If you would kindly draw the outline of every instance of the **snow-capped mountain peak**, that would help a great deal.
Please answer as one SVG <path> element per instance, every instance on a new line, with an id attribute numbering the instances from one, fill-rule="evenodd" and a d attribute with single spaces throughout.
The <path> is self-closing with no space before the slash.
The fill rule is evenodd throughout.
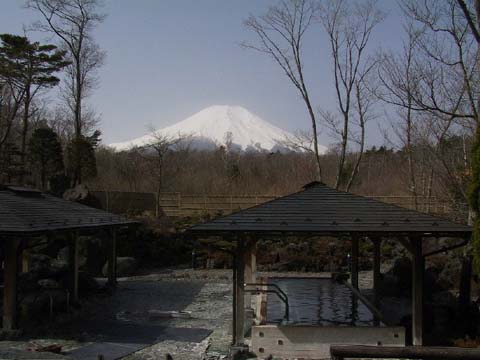
<path id="1" fill-rule="evenodd" d="M 263 150 L 274 151 L 284 147 L 283 143 L 288 138 L 292 139 L 293 135 L 286 131 L 269 123 L 241 106 L 216 105 L 206 108 L 178 123 L 155 131 L 156 134 L 172 138 L 180 136 L 190 136 L 191 148 L 200 149 L 211 149 L 225 144 L 229 138 L 233 147 L 242 150 Z M 109 146 L 119 151 L 127 150 L 136 146 L 145 146 L 155 141 L 155 134 L 148 134 L 139 138 L 124 142 L 111 144 Z"/>

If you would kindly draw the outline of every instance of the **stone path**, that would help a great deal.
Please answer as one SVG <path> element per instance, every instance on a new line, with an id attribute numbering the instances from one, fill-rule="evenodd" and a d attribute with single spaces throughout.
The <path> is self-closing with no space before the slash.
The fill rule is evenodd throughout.
<path id="1" fill-rule="evenodd" d="M 39 353 L 52 359 L 65 358 L 84 360 L 97 359 L 98 354 L 104 355 L 106 360 L 119 358 L 131 360 L 164 359 L 168 352 L 175 360 L 184 359 L 221 358 L 227 353 L 231 338 L 230 329 L 232 296 L 231 291 L 231 278 L 228 271 L 209 271 L 171 270 L 140 277 L 120 279 L 118 288 L 114 295 L 100 297 L 81 308 L 84 313 L 81 317 L 67 325 L 50 328 L 48 334 L 31 338 L 25 338 L 21 341 L 0 341 L 0 358 L 14 359 L 10 354 L 16 353 L 23 354 L 27 349 L 55 344 L 63 346 L 63 357 L 55 354 Z M 190 314 L 181 317 L 158 316 L 158 314 L 178 314 Z M 31 355 L 36 353 L 28 351 Z"/>

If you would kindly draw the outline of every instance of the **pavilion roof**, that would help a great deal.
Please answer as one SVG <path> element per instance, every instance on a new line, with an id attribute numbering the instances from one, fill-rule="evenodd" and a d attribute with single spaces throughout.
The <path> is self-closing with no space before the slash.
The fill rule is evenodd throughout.
<path id="1" fill-rule="evenodd" d="M 233 232 L 256 233 L 312 233 L 319 235 L 357 234 L 386 235 L 401 234 L 423 236 L 451 236 L 467 238 L 471 233 L 471 227 L 442 218 L 347 192 L 339 191 L 318 182 L 313 182 L 305 186 L 301 191 L 243 210 L 191 227 L 190 231 L 197 233 L 229 233 Z"/>
<path id="2" fill-rule="evenodd" d="M 135 221 L 98 209 L 75 202 L 66 200 L 35 190 L 20 187 L 10 186 L 0 187 L 0 235 L 18 235 L 42 233 L 52 231 L 89 229 L 93 228 L 126 225 L 135 223 Z"/>

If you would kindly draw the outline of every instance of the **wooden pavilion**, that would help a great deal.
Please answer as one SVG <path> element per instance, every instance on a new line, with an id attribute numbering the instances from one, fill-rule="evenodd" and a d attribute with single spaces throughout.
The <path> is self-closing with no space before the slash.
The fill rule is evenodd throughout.
<path id="1" fill-rule="evenodd" d="M 471 228 L 448 220 L 346 192 L 338 191 L 318 182 L 308 184 L 300 191 L 236 213 L 194 226 L 189 230 L 199 238 L 217 236 L 231 241 L 235 244 L 234 289 L 234 345 L 242 346 L 244 342 L 245 300 L 244 283 L 255 283 L 256 242 L 261 239 L 290 235 L 299 237 L 330 236 L 349 239 L 351 243 L 352 263 L 351 280 L 352 286 L 358 289 L 358 273 L 359 239 L 368 239 L 374 243 L 374 270 L 374 294 L 378 296 L 381 277 L 380 269 L 381 241 L 387 238 L 397 239 L 410 252 L 413 262 L 412 329 L 413 345 L 423 345 L 423 281 L 425 266 L 425 257 L 443 251 L 465 245 L 470 240 Z M 427 252 L 424 242 L 429 238 L 450 237 L 459 241 L 448 248 L 437 249 Z"/>
<path id="2" fill-rule="evenodd" d="M 116 281 L 116 228 L 133 225 L 135 222 L 120 216 L 74 202 L 61 199 L 39 191 L 15 186 L 0 186 L 0 239 L 3 244 L 4 266 L 3 326 L 3 330 L 11 330 L 16 328 L 17 298 L 17 278 L 19 266 L 18 261 L 23 248 L 30 239 L 46 236 L 62 234 L 69 239 L 69 260 L 73 285 L 70 290 L 74 301 L 78 301 L 78 279 L 79 271 L 78 236 L 84 233 L 90 234 L 101 229 L 109 231 L 108 279 L 110 284 L 114 285 Z M 29 261 L 22 256 L 22 261 Z"/>

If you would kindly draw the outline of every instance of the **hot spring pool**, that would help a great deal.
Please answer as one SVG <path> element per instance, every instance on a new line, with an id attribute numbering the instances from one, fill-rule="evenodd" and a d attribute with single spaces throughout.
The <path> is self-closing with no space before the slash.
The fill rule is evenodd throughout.
<path id="1" fill-rule="evenodd" d="M 290 314 L 288 324 L 295 325 L 340 326 L 373 326 L 384 325 L 375 320 L 373 314 L 365 304 L 355 295 L 347 285 L 330 279 L 314 278 L 272 278 L 267 279 L 270 284 L 274 284 L 281 288 L 288 295 L 289 302 Z M 267 302 L 267 324 L 281 324 L 284 319 L 285 311 L 284 303 L 274 294 L 269 294 Z"/>

